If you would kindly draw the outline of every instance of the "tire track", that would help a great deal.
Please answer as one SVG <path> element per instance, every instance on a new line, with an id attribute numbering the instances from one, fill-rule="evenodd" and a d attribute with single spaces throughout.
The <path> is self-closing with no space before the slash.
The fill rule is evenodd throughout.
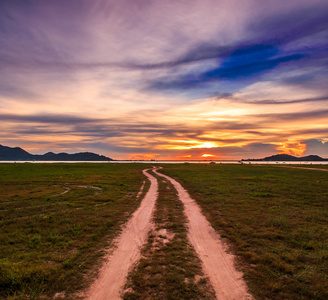
<path id="1" fill-rule="evenodd" d="M 152 226 L 152 217 L 155 205 L 158 195 L 158 183 L 156 178 L 148 173 L 149 169 L 143 170 L 143 174 L 150 180 L 151 184 L 149 189 L 141 203 L 139 208 L 135 211 L 120 235 L 117 239 L 117 246 L 112 253 L 113 254 L 108 255 L 107 261 L 100 271 L 99 276 L 90 288 L 87 293 L 86 299 L 93 300 L 112 300 L 121 299 L 120 294 L 123 286 L 124 286 L 129 270 L 140 258 L 140 248 L 146 243 L 149 232 Z"/>
<path id="2" fill-rule="evenodd" d="M 166 175 L 157 172 L 158 168 L 153 168 L 152 170 L 156 175 L 164 178 L 170 182 L 178 192 L 179 200 L 184 204 L 184 212 L 188 220 L 188 239 L 202 262 L 204 273 L 208 276 L 216 294 L 216 298 L 222 300 L 233 300 L 254 299 L 247 291 L 247 286 L 243 279 L 243 274 L 236 270 L 234 263 L 234 256 L 228 252 L 227 246 L 223 243 L 220 237 L 215 231 L 202 213 L 196 202 L 191 198 L 187 192 L 177 181 Z M 91 300 L 112 300 L 121 299 L 122 293 L 122 289 L 126 281 L 128 273 L 133 266 L 140 258 L 140 250 L 146 242 L 149 233 L 153 225 L 152 218 L 156 201 L 158 197 L 158 182 L 156 178 L 148 173 L 149 169 L 143 171 L 144 175 L 150 180 L 151 185 L 140 206 L 134 213 L 129 221 L 116 241 L 117 246 L 110 255 L 108 254 L 107 260 L 101 269 L 99 276 L 86 293 L 86 299 Z"/>
<path id="3" fill-rule="evenodd" d="M 281 167 L 287 168 L 300 169 L 310 170 L 321 171 L 328 171 L 328 169 L 315 168 L 307 167 L 302 167 L 286 166 L 278 166 Z"/>
<path id="4" fill-rule="evenodd" d="M 199 206 L 197 204 L 189 195 L 185 189 L 175 180 L 168 176 L 153 170 L 154 173 L 170 181 L 177 191 L 179 199 L 181 200 L 184 205 L 184 211 L 188 220 L 188 238 L 196 251 L 203 264 L 204 271 L 209 277 L 211 283 L 215 291 L 217 299 L 231 300 L 254 299 L 248 292 L 247 286 L 243 279 L 243 274 L 236 270 L 234 263 L 234 256 L 227 252 L 227 247 L 222 241 L 220 237 L 215 231 L 202 213 Z"/>

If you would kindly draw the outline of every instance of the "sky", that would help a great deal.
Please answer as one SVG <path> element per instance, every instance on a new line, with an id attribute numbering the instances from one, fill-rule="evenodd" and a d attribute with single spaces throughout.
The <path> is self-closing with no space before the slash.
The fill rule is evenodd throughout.
<path id="1" fill-rule="evenodd" d="M 258 158 L 280 153 L 302 156 L 315 154 L 328 158 L 328 0 L 322 0 L 69 0 L 0 0 L 0 144 L 12 147 L 18 146 L 34 154 L 42 154 L 49 151 L 72 153 L 90 151 L 117 159 L 215 159 L 220 160 Z"/>

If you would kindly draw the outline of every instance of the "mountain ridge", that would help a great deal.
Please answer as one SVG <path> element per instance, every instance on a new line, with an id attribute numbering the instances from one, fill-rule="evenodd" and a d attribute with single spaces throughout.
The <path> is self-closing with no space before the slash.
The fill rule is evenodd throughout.
<path id="1" fill-rule="evenodd" d="M 48 152 L 42 155 L 37 155 L 31 154 L 23 149 L 19 147 L 11 147 L 0 145 L 0 161 L 114 161 L 110 158 L 105 156 L 90 152 L 82 152 L 78 153 L 70 154 L 64 152 L 60 153 Z"/>
<path id="2" fill-rule="evenodd" d="M 323 158 L 317 155 L 310 155 L 302 157 L 298 157 L 287 154 L 278 154 L 259 159 L 242 159 L 242 161 L 301 161 L 299 162 L 306 161 L 328 161 L 328 159 L 327 158 Z"/>

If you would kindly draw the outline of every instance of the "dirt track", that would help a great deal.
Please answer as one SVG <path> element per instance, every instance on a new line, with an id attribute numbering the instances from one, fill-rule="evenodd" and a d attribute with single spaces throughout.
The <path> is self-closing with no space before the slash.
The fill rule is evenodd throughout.
<path id="1" fill-rule="evenodd" d="M 140 257 L 140 250 L 147 240 L 149 230 L 151 229 L 152 222 L 151 220 L 158 192 L 158 183 L 155 177 L 147 173 L 148 170 L 144 170 L 143 173 L 150 180 L 151 185 L 139 208 L 134 213 L 117 240 L 117 246 L 111 255 L 109 255 L 108 260 L 101 270 L 98 278 L 87 293 L 87 299 L 98 300 L 111 300 L 120 299 L 120 293 L 126 279 L 128 272 L 131 267 Z"/>
<path id="2" fill-rule="evenodd" d="M 203 264 L 204 271 L 208 276 L 215 291 L 217 299 L 234 299 L 239 300 L 252 298 L 247 291 L 247 287 L 242 277 L 242 273 L 238 272 L 235 268 L 234 263 L 234 256 L 228 253 L 226 247 L 219 236 L 215 231 L 202 213 L 199 206 L 197 204 L 189 195 L 185 189 L 176 181 L 170 177 L 154 171 L 158 175 L 163 177 L 170 181 L 178 192 L 179 199 L 184 203 L 184 211 L 188 219 L 188 238 L 196 251 Z"/>
<path id="3" fill-rule="evenodd" d="M 289 168 L 300 169 L 310 170 L 321 171 L 328 171 L 328 169 L 313 168 L 309 167 L 301 167 L 285 166 L 278 166 L 281 167 Z"/>
<path id="4" fill-rule="evenodd" d="M 167 176 L 157 172 L 155 167 L 152 171 L 159 176 L 163 177 L 170 181 L 178 192 L 178 196 L 184 205 L 184 211 L 188 220 L 188 237 L 196 252 L 202 262 L 204 271 L 208 276 L 216 294 L 217 299 L 232 300 L 253 299 L 251 295 L 247 293 L 247 287 L 242 277 L 242 273 L 238 272 L 235 268 L 234 263 L 234 256 L 228 253 L 226 247 L 219 236 L 211 226 L 202 213 L 199 207 L 182 186 L 175 180 Z M 117 240 L 117 247 L 108 258 L 108 262 L 104 265 L 100 272 L 99 278 L 96 280 L 87 293 L 87 299 L 104 300 L 120 299 L 120 294 L 125 283 L 129 269 L 135 264 L 140 257 L 140 249 L 146 241 L 148 233 L 152 225 L 152 215 L 158 195 L 158 186 L 157 179 L 153 176 L 147 173 L 148 169 L 143 172 L 151 182 L 150 188 L 137 211 L 135 212 Z"/>

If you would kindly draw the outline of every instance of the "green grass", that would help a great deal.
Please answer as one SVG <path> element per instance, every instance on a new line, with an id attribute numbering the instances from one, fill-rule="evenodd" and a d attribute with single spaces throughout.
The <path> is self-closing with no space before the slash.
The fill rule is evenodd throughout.
<path id="1" fill-rule="evenodd" d="M 0 298 L 11 299 L 29 299 L 50 298 L 56 293 L 62 292 L 63 298 L 67 299 L 74 298 L 74 292 L 86 286 L 90 280 L 90 272 L 95 273 L 95 266 L 100 262 L 99 258 L 104 254 L 103 250 L 117 234 L 121 226 L 138 206 L 142 197 L 136 200 L 136 196 L 144 178 L 141 172 L 146 166 L 141 164 L 30 164 L 0 164 L 0 172 L 1 176 L 0 189 Z M 84 185 L 102 188 L 100 190 L 90 187 L 80 187 Z"/>
<path id="2" fill-rule="evenodd" d="M 202 272 L 201 264 L 193 249 L 190 245 L 187 238 L 186 224 L 186 219 L 183 213 L 183 204 L 179 201 L 175 190 L 171 184 L 159 177 L 159 198 L 156 204 L 154 216 L 155 228 L 152 232 L 146 245 L 142 251 L 142 258 L 133 271 L 130 273 L 124 296 L 124 300 L 134 299 L 215 299 L 214 292 L 207 279 Z"/>
<path id="3" fill-rule="evenodd" d="M 221 165 L 189 165 L 165 165 L 162 172 L 179 180 L 201 207 L 214 228 L 227 240 L 237 257 L 251 291 L 257 299 L 328 299 L 328 173 L 320 171 L 283 168 L 275 166 Z"/>
<path id="4" fill-rule="evenodd" d="M 136 200 L 137 193 L 145 178 L 140 171 L 148 166 L 140 164 L 0 164 L 0 299 L 48 299 L 61 292 L 62 299 L 77 299 L 76 292 L 86 287 L 95 275 L 105 248 L 118 233 L 121 226 L 138 206 L 142 197 Z M 278 166 L 165 164 L 162 172 L 179 180 L 201 207 L 214 228 L 227 240 L 237 257 L 251 291 L 257 299 L 328 299 L 328 172 L 298 169 L 290 169 Z M 199 262 L 186 238 L 185 220 L 182 211 L 182 204 L 178 201 L 171 185 L 160 179 L 161 195 L 155 211 L 156 228 L 143 251 L 143 259 L 129 277 L 129 289 L 125 295 L 125 299 L 212 299 L 213 293 L 201 271 Z M 97 190 L 83 185 L 102 188 Z"/>

